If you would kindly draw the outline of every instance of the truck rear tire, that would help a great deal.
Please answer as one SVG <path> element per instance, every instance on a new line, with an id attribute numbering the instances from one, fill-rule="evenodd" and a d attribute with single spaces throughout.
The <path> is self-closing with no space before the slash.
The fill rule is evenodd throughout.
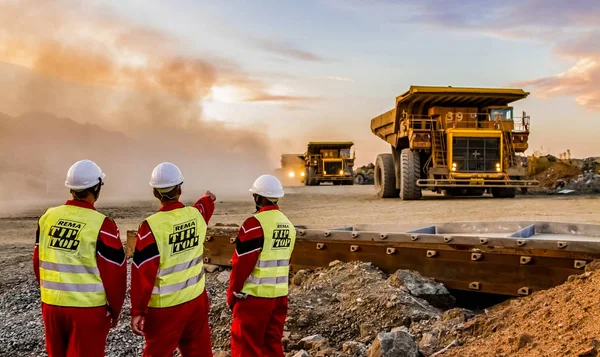
<path id="1" fill-rule="evenodd" d="M 492 194 L 494 198 L 514 198 L 516 195 L 516 189 L 514 188 L 493 188 L 492 190 Z"/>
<path id="2" fill-rule="evenodd" d="M 318 182 L 316 176 L 316 167 L 310 166 L 309 165 L 307 179 L 309 187 L 310 186 L 314 186 L 318 185 Z"/>
<path id="3" fill-rule="evenodd" d="M 389 198 L 398 197 L 399 191 L 396 187 L 396 182 L 395 169 L 392 154 L 388 153 L 377 155 L 375 167 L 375 187 L 377 196 L 381 198 Z"/>
<path id="4" fill-rule="evenodd" d="M 407 148 L 402 150 L 401 155 L 401 177 L 402 179 L 400 193 L 400 198 L 403 200 L 417 200 L 421 198 L 421 188 L 417 187 L 417 182 L 420 178 L 421 168 L 420 161 L 420 157 L 418 153 Z"/>

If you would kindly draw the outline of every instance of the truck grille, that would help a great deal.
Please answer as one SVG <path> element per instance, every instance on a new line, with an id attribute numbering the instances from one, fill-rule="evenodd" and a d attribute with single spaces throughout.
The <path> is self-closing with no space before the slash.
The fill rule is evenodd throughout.
<path id="1" fill-rule="evenodd" d="M 500 138 L 487 138 L 465 137 L 453 137 L 453 163 L 456 163 L 457 172 L 496 172 L 496 164 L 500 162 Z"/>
<path id="2" fill-rule="evenodd" d="M 324 174 L 327 175 L 339 175 L 341 170 L 343 170 L 343 164 L 341 160 L 339 161 L 328 161 L 324 162 Z"/>

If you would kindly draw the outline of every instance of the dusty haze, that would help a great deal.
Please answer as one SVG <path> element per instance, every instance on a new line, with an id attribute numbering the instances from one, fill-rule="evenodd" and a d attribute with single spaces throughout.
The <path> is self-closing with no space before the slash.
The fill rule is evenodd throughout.
<path id="1" fill-rule="evenodd" d="M 86 158 L 96 161 L 107 174 L 104 199 L 122 201 L 152 198 L 148 182 L 153 167 L 163 161 L 173 162 L 181 168 L 185 177 L 184 194 L 188 200 L 209 188 L 222 197 L 246 195 L 248 187 L 257 176 L 268 171 L 268 140 L 260 134 L 229 127 L 217 122 L 204 120 L 201 103 L 216 85 L 236 85 L 247 93 L 247 100 L 286 100 L 270 96 L 260 81 L 245 73 L 234 64 L 186 52 L 176 39 L 151 29 L 133 25 L 102 9 L 89 10 L 84 4 L 65 0 L 51 1 L 0 1 L 0 89 L 3 95 L 0 105 L 0 202 L 63 198 L 68 193 L 63 185 L 66 171 L 74 161 Z"/>

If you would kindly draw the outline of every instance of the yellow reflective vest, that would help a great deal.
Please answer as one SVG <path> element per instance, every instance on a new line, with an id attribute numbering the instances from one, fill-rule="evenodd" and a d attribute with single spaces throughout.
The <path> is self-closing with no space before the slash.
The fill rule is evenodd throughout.
<path id="1" fill-rule="evenodd" d="M 270 210 L 258 213 L 254 216 L 260 223 L 264 233 L 264 241 L 263 248 L 259 256 L 258 261 L 253 271 L 244 284 L 241 292 L 255 297 L 274 298 L 288 295 L 289 263 L 294 248 L 296 237 L 296 231 L 294 226 L 284 214 L 278 210 Z"/>
<path id="2" fill-rule="evenodd" d="M 51 305 L 73 307 L 94 307 L 106 305 L 107 299 L 97 265 L 96 256 L 96 246 L 99 233 L 106 216 L 94 210 L 70 205 L 65 205 L 48 209 L 39 221 L 40 230 L 38 247 L 39 251 L 41 302 Z"/>
<path id="3" fill-rule="evenodd" d="M 158 212 L 147 219 L 149 225 L 157 244 L 160 257 L 160 262 L 157 277 L 148 307 L 163 308 L 178 305 L 193 300 L 202 294 L 205 288 L 205 281 L 203 265 L 203 248 L 206 235 L 207 225 L 199 210 L 193 207 L 185 207 L 174 210 Z"/>

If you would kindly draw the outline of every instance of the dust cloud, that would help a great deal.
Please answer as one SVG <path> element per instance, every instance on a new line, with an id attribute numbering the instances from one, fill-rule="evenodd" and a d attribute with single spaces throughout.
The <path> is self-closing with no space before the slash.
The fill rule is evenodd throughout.
<path id="1" fill-rule="evenodd" d="M 252 94 L 252 98 L 270 97 L 262 83 L 227 62 L 219 67 L 217 59 L 192 54 L 175 38 L 152 29 L 133 25 L 105 9 L 91 7 L 90 2 L 25 0 L 0 2 L 0 89 L 3 97 L 0 108 L 0 203 L 62 199 L 68 195 L 64 183 L 65 172 L 73 162 L 86 158 L 96 161 L 107 174 L 103 196 L 104 200 L 125 202 L 152 198 L 148 182 L 153 167 L 163 161 L 173 162 L 181 168 L 185 177 L 184 198 L 190 200 L 211 188 L 221 198 L 247 196 L 247 189 L 257 176 L 270 170 L 268 163 L 269 140 L 261 134 L 205 119 L 201 102 L 209 97 L 214 86 L 245 82 L 244 90 Z"/>

